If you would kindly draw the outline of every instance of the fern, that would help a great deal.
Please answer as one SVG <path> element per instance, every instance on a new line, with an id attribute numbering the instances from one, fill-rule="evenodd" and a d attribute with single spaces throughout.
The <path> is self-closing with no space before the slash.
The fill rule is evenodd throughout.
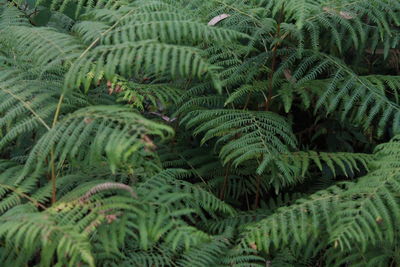
<path id="1" fill-rule="evenodd" d="M 400 3 L 393 0 L 260 0 L 134 0 L 78 0 L 0 0 L 0 266 L 394 266 L 399 265 L 399 181 L 399 77 Z"/>
<path id="2" fill-rule="evenodd" d="M 165 138 L 173 134 L 173 130 L 166 126 L 147 121 L 139 115 L 135 114 L 124 108 L 108 106 L 106 107 L 96 106 L 78 110 L 77 112 L 73 113 L 58 124 L 42 137 L 35 146 L 26 162 L 25 174 L 27 174 L 34 167 L 37 169 L 42 167 L 45 160 L 51 152 L 52 147 L 55 147 L 53 155 L 61 164 L 67 157 L 76 160 L 85 160 L 85 158 L 90 157 L 89 161 L 101 161 L 104 156 L 108 159 L 111 169 L 115 171 L 118 165 L 126 161 L 137 151 L 146 148 L 150 150 L 154 145 L 146 135 L 149 134 Z M 86 153 L 82 154 L 79 147 L 87 147 Z"/>
<path id="3" fill-rule="evenodd" d="M 364 251 L 367 243 L 373 245 L 382 240 L 392 243 L 397 239 L 397 229 L 395 222 L 399 213 L 396 197 L 398 188 L 397 176 L 396 171 L 398 159 L 397 149 L 398 143 L 398 137 L 395 137 L 390 143 L 379 146 L 376 152 L 376 163 L 377 168 L 366 176 L 361 178 L 358 183 L 345 194 L 346 198 L 353 199 L 345 204 L 346 210 L 341 210 L 337 213 L 338 219 L 336 229 L 338 230 L 332 232 L 332 240 L 335 240 L 335 245 L 343 248 L 355 241 Z M 358 216 L 354 219 L 355 213 Z M 349 220 L 350 215 L 353 219 Z"/>
<path id="4" fill-rule="evenodd" d="M 324 191 L 318 192 L 305 199 L 301 199 L 291 206 L 280 208 L 272 215 L 252 226 L 248 226 L 248 230 L 244 234 L 242 238 L 243 246 L 253 246 L 260 250 L 270 251 L 273 249 L 288 246 L 289 243 L 294 241 L 299 246 L 304 245 L 308 242 L 308 238 L 323 235 L 324 231 L 331 223 L 331 213 L 334 209 L 337 202 L 340 201 L 340 194 L 343 188 L 336 186 Z M 266 236 L 269 238 L 261 238 Z"/>
<path id="5" fill-rule="evenodd" d="M 230 161 L 237 166 L 243 162 L 250 159 L 259 159 L 260 165 L 256 173 L 262 173 L 266 166 L 277 153 L 283 153 L 288 151 L 295 146 L 296 142 L 290 131 L 290 128 L 283 119 L 274 114 L 262 113 L 221 110 L 215 110 L 211 111 L 194 111 L 186 115 L 183 121 L 189 127 L 197 126 L 193 133 L 207 132 L 201 142 L 204 143 L 214 137 L 219 137 L 217 144 L 231 141 L 225 145 L 221 149 L 220 155 L 225 164 Z"/>

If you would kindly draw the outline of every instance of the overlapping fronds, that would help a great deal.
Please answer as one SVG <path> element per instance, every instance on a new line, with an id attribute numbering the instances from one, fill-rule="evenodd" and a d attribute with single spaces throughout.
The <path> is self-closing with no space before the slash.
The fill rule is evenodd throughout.
<path id="1" fill-rule="evenodd" d="M 282 97 L 285 102 L 286 110 L 289 110 L 292 102 L 294 92 L 300 95 L 305 104 L 305 107 L 309 106 L 312 99 L 317 99 L 315 109 L 322 109 L 328 113 L 338 112 L 343 120 L 351 118 L 356 123 L 365 128 L 371 127 L 373 123 L 379 134 L 383 134 L 385 127 L 393 127 L 393 131 L 397 133 L 399 115 L 398 96 L 398 92 L 399 80 L 398 76 L 373 75 L 367 76 L 359 76 L 342 61 L 329 55 L 314 52 L 306 51 L 305 56 L 295 68 L 291 77 L 295 82 L 289 86 L 283 88 Z M 297 57 L 293 54 L 286 58 L 280 70 L 282 75 L 286 66 L 290 66 Z M 323 74 L 331 76 L 327 79 L 317 79 Z M 323 86 L 324 90 L 319 89 Z"/>
<path id="2" fill-rule="evenodd" d="M 399 189 L 398 165 L 399 159 L 399 140 L 396 136 L 391 142 L 382 145 L 377 148 L 376 155 L 375 170 L 360 179 L 355 186 L 351 187 L 344 195 L 349 201 L 340 204 L 336 215 L 337 219 L 333 226 L 335 230 L 331 232 L 331 239 L 341 250 L 351 247 L 355 242 L 362 250 L 366 250 L 367 244 L 376 245 L 381 241 L 392 243 L 397 242 L 398 236 L 398 229 L 396 223 L 400 214 L 397 194 Z"/>
<path id="3" fill-rule="evenodd" d="M 231 110 L 214 110 L 208 111 L 201 110 L 188 113 L 182 121 L 188 128 L 195 127 L 194 132 L 196 134 L 206 132 L 201 142 L 204 143 L 213 138 L 218 137 L 217 145 L 221 144 L 220 156 L 226 164 L 230 161 L 237 166 L 247 160 L 254 159 L 258 159 L 261 163 L 256 173 L 262 173 L 270 161 L 279 153 L 287 152 L 296 145 L 296 141 L 287 122 L 281 117 L 273 113 L 263 112 L 255 112 Z"/>
<path id="4" fill-rule="evenodd" d="M 26 163 L 26 173 L 33 169 L 41 168 L 50 154 L 61 163 L 67 159 L 78 160 L 85 160 L 90 157 L 89 161 L 100 162 L 104 156 L 114 171 L 120 164 L 128 161 L 136 152 L 141 151 L 146 154 L 145 148 L 150 152 L 155 146 L 148 135 L 157 136 L 163 138 L 168 138 L 174 133 L 170 127 L 147 120 L 138 114 L 132 112 L 128 109 L 116 106 L 94 106 L 80 109 L 65 118 L 43 136 L 33 148 Z"/>
<path id="5" fill-rule="evenodd" d="M 400 214 L 398 200 L 396 196 L 398 192 L 397 170 L 398 166 L 398 136 L 389 143 L 379 146 L 375 153 L 374 170 L 353 184 L 345 184 L 340 187 L 335 186 L 325 191 L 321 191 L 307 198 L 298 200 L 294 205 L 281 208 L 271 215 L 254 225 L 250 225 L 243 238 L 244 244 L 256 246 L 258 249 L 267 251 L 284 246 L 292 246 L 291 241 L 295 241 L 297 246 L 302 246 L 307 243 L 309 236 L 319 238 L 319 242 L 325 242 L 332 245 L 334 249 L 342 252 L 355 250 L 355 254 L 365 252 L 373 247 L 378 247 L 383 241 L 392 244 L 397 244 L 398 229 L 396 223 Z M 369 264 L 384 262 L 391 257 L 389 253 L 379 258 L 367 260 Z M 357 259 L 347 258 L 347 261 L 356 263 Z M 322 241 L 320 237 L 327 235 Z"/>
<path id="6" fill-rule="evenodd" d="M 400 76 L 400 3 L 396 0 L 117 0 L 0 0 L 0 266 L 127 266 L 367 266 L 399 266 L 400 174 L 399 100 Z"/>
<path id="7" fill-rule="evenodd" d="M 294 241 L 298 247 L 304 245 L 308 242 L 310 238 L 321 236 L 326 233 L 326 228 L 332 224 L 332 212 L 335 208 L 337 202 L 341 199 L 340 195 L 343 191 L 342 187 L 335 186 L 326 190 L 318 192 L 304 199 L 300 199 L 292 205 L 280 208 L 271 215 L 253 225 L 248 226 L 248 230 L 244 232 L 243 238 L 243 246 L 253 246 L 260 250 L 270 251 L 276 248 L 288 246 Z"/>

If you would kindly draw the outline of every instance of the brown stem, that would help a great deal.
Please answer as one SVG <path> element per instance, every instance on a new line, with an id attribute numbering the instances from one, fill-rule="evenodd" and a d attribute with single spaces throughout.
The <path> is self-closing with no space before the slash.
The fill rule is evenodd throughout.
<path id="1" fill-rule="evenodd" d="M 275 37 L 280 39 L 274 46 L 272 50 L 273 51 L 273 55 L 271 67 L 271 71 L 269 75 L 269 81 L 268 96 L 265 105 L 265 109 L 267 112 L 270 108 L 271 103 L 273 98 L 272 93 L 273 87 L 273 83 L 272 79 L 276 69 L 277 55 L 277 50 L 280 45 L 281 41 L 286 37 L 285 35 L 281 37 L 281 24 L 283 20 L 284 12 L 284 5 L 283 3 L 278 20 L 277 29 L 277 33 L 276 31 Z"/>
<path id="2" fill-rule="evenodd" d="M 43 209 L 44 210 L 47 208 L 35 199 L 33 198 L 32 198 L 28 195 L 23 192 L 19 191 L 19 189 L 18 188 L 3 184 L 0 184 L 0 188 L 4 188 L 10 190 L 24 198 L 25 198 L 31 202 L 37 207 L 39 207 Z"/>
<path id="3" fill-rule="evenodd" d="M 269 75 L 269 81 L 268 96 L 265 105 L 265 109 L 267 112 L 270 108 L 271 103 L 273 95 L 273 76 L 275 72 L 277 59 L 277 50 L 280 44 L 280 42 L 277 42 L 274 46 L 272 52 L 273 50 L 272 62 L 271 67 L 271 71 Z M 276 37 L 279 38 L 281 29 L 280 23 L 278 23 Z"/>

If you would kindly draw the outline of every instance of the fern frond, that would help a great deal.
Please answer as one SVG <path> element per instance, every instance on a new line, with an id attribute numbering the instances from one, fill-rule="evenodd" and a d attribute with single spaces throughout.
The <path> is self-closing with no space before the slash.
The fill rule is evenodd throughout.
<path id="1" fill-rule="evenodd" d="M 368 165 L 373 161 L 373 156 L 368 154 L 350 153 L 336 152 L 338 153 L 330 153 L 322 152 L 318 153 L 314 151 L 310 151 L 306 152 L 293 152 L 289 154 L 285 154 L 281 155 L 281 161 L 285 164 L 290 165 L 295 170 L 297 169 L 299 174 L 304 177 L 309 170 L 311 163 L 313 163 L 321 172 L 324 165 L 328 167 L 335 177 L 338 172 L 346 176 L 352 176 L 361 169 L 368 170 Z"/>
<path id="2" fill-rule="evenodd" d="M 244 233 L 242 238 L 243 246 L 255 246 L 259 250 L 270 251 L 274 248 L 287 246 L 293 242 L 300 246 L 306 244 L 310 237 L 316 237 L 323 233 L 332 223 L 331 213 L 335 208 L 337 202 L 340 201 L 340 195 L 343 191 L 342 187 L 335 186 L 323 191 L 318 192 L 304 199 L 300 199 L 294 204 L 290 206 L 280 208 L 273 214 L 253 225 L 249 225 Z"/>
<path id="3" fill-rule="evenodd" d="M 206 210 L 211 215 L 218 213 L 227 214 L 234 214 L 237 212 L 231 206 L 225 203 L 209 192 L 197 185 L 195 185 L 177 178 L 188 175 L 188 172 L 181 169 L 172 170 L 166 170 L 152 177 L 142 185 L 140 186 L 140 190 L 147 192 L 146 200 L 154 198 L 162 200 L 161 193 L 166 191 L 164 190 L 174 188 L 176 192 L 184 193 L 192 198 L 193 201 L 189 201 L 185 204 L 186 208 L 193 208 L 199 211 L 202 209 Z M 169 185 L 169 187 L 165 187 L 165 185 Z M 154 189 L 159 188 L 158 191 Z"/>
<path id="4" fill-rule="evenodd" d="M 173 135 L 173 130 L 167 126 L 152 122 L 146 119 L 124 107 L 114 106 L 95 106 L 81 109 L 71 114 L 61 121 L 40 139 L 33 149 L 26 163 L 25 175 L 32 169 L 37 169 L 45 163 L 45 159 L 49 156 L 53 146 L 54 148 L 54 156 L 61 164 L 65 159 L 83 160 L 89 156 L 93 162 L 100 161 L 105 155 L 113 171 L 123 162 L 126 162 L 135 152 L 140 151 L 145 148 L 152 149 L 154 145 L 147 135 L 153 135 L 163 138 L 167 138 Z M 89 151 L 81 150 L 82 146 Z"/>
<path id="5" fill-rule="evenodd" d="M 399 140 L 396 136 L 391 142 L 382 145 L 377 148 L 376 155 L 376 169 L 360 179 L 356 184 L 347 191 L 343 196 L 350 200 L 341 204 L 336 215 L 337 220 L 333 226 L 335 230 L 331 234 L 331 240 L 339 249 L 351 248 L 353 243 L 357 243 L 365 251 L 367 244 L 375 245 L 379 241 L 393 243 L 398 237 L 398 229 L 396 225 L 400 214 L 397 196 L 399 188 L 398 174 Z"/>
<path id="6" fill-rule="evenodd" d="M 35 63 L 42 67 L 50 68 L 48 65 L 52 66 L 56 64 L 61 65 L 65 63 L 71 65 L 74 59 L 78 57 L 83 50 L 83 47 L 77 39 L 71 35 L 55 31 L 50 28 L 16 27 L 10 29 L 13 33 L 15 40 L 20 46 L 24 48 L 24 54 L 35 59 Z"/>
<path id="7" fill-rule="evenodd" d="M 36 253 L 36 249 L 40 247 L 42 248 L 41 254 L 43 266 L 50 266 L 53 255 L 57 255 L 58 261 L 67 263 L 72 265 L 76 264 L 80 261 L 84 261 L 90 266 L 95 266 L 94 258 L 90 250 L 90 244 L 86 235 L 72 231 L 70 226 L 57 225 L 55 221 L 48 214 L 30 213 L 17 216 L 7 217 L 6 215 L 0 218 L 2 228 L 0 232 L 0 237 L 14 240 L 10 245 L 16 250 L 21 250 L 25 253 L 20 254 L 21 260 L 28 260 Z M 53 239 L 57 239 L 59 243 L 48 242 Z M 67 257 L 68 254 L 72 257 Z"/>
<path id="8" fill-rule="evenodd" d="M 342 120 L 350 116 L 354 122 L 360 124 L 365 128 L 370 127 L 379 114 L 377 126 L 378 133 L 382 135 L 385 127 L 390 124 L 396 134 L 397 130 L 397 124 L 399 107 L 397 97 L 398 93 L 396 88 L 399 81 L 397 76 L 383 76 L 379 75 L 367 76 L 359 76 L 342 62 L 336 58 L 320 53 L 312 52 L 309 56 L 305 57 L 299 65 L 293 74 L 293 78 L 298 81 L 294 86 L 304 89 L 311 88 L 316 88 L 316 86 L 325 86 L 326 90 L 322 93 L 317 91 L 318 101 L 316 105 L 316 109 L 324 109 L 327 113 L 338 112 L 341 116 Z M 316 80 L 319 75 L 327 71 L 333 78 L 324 80 Z"/>
<path id="9" fill-rule="evenodd" d="M 231 110 L 219 110 L 203 111 L 190 111 L 181 122 L 189 128 L 195 127 L 193 132 L 197 134 L 205 132 L 202 142 L 203 144 L 214 137 L 218 138 L 217 145 L 222 144 L 220 156 L 225 164 L 232 161 L 233 165 L 237 166 L 246 161 L 252 159 L 259 160 L 259 166 L 256 173 L 262 174 L 269 162 L 274 158 L 277 153 L 282 153 L 287 152 L 296 145 L 296 141 L 287 122 L 282 118 L 274 113 Z"/>
<path id="10" fill-rule="evenodd" d="M 181 76 L 186 77 L 196 77 L 201 78 L 205 75 L 209 76 L 213 82 L 217 90 L 221 89 L 216 68 L 209 64 L 203 59 L 199 50 L 194 48 L 174 45 L 169 45 L 147 40 L 148 41 L 126 42 L 111 46 L 103 45 L 97 47 L 86 56 L 79 59 L 70 70 L 66 76 L 66 87 L 78 87 L 83 84 L 87 90 L 91 83 L 96 83 L 104 77 L 110 80 L 117 74 L 127 77 L 131 77 L 137 75 L 142 72 L 160 74 L 167 74 L 173 77 Z M 123 65 L 120 61 L 121 56 L 125 59 Z"/>

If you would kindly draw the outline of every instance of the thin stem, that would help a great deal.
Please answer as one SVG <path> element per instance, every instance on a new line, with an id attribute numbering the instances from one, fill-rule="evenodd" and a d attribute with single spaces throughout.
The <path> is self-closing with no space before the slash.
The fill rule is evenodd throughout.
<path id="1" fill-rule="evenodd" d="M 107 34 L 115 28 L 120 22 L 122 20 L 126 17 L 133 13 L 136 9 L 132 9 L 132 10 L 123 16 L 119 19 L 109 28 L 105 31 L 101 33 L 99 37 L 94 40 L 81 54 L 78 59 L 82 58 L 100 41 L 103 36 Z M 55 163 L 54 146 L 51 150 L 51 157 L 50 161 L 51 169 L 52 194 L 52 203 L 54 204 L 56 201 L 56 192 L 57 194 L 56 183 L 57 178 L 56 171 Z M 66 95 L 62 94 L 59 99 L 59 100 L 52 124 L 52 129 L 57 123 L 58 119 L 63 101 L 65 96 Z"/>
<path id="2" fill-rule="evenodd" d="M 271 70 L 269 75 L 268 96 L 265 105 L 265 111 L 269 111 L 271 104 L 273 96 L 273 77 L 275 72 L 277 60 L 277 50 L 280 45 L 281 41 L 281 40 L 276 42 L 274 46 L 272 51 L 273 53 L 271 66 Z M 277 31 L 275 37 L 280 39 L 281 27 L 281 23 L 283 15 L 283 6 L 280 15 L 279 22 L 277 25 Z"/>
<path id="3" fill-rule="evenodd" d="M 39 202 L 33 198 L 32 198 L 23 192 L 22 192 L 17 188 L 8 185 L 2 184 L 0 184 L 0 187 L 3 188 L 10 190 L 24 198 L 25 198 L 31 202 L 37 207 L 39 207 L 43 209 L 46 209 L 46 207 Z"/>
<path id="4" fill-rule="evenodd" d="M 273 95 L 273 76 L 275 71 L 277 55 L 277 47 L 276 45 L 273 49 L 273 55 L 272 62 L 271 71 L 269 75 L 268 96 L 265 105 L 265 110 L 268 111 L 269 111 Z"/>
<path id="5" fill-rule="evenodd" d="M 52 203 L 53 205 L 56 201 L 56 195 L 57 191 L 56 184 L 57 177 L 56 173 L 55 162 L 54 147 L 52 147 L 51 152 L 51 157 L 50 161 L 51 169 L 51 173 L 52 193 Z M 53 121 L 52 126 L 53 129 L 57 123 L 61 108 L 65 95 L 63 94 L 61 94 L 56 110 Z"/>
<path id="6" fill-rule="evenodd" d="M 53 119 L 52 128 L 54 128 L 56 124 L 57 123 L 61 108 L 62 104 L 64 100 L 65 96 L 66 95 L 62 94 L 61 95 L 59 99 L 58 105 L 57 105 L 55 114 Z"/>
<path id="7" fill-rule="evenodd" d="M 123 16 L 119 19 L 108 29 L 102 33 L 101 33 L 99 37 L 94 40 L 81 54 L 78 59 L 82 58 L 100 41 L 101 37 L 102 37 L 107 34 L 115 28 L 120 22 L 122 20 L 126 17 L 133 13 L 136 9 L 132 9 L 132 10 Z M 56 181 L 57 177 L 55 167 L 55 163 L 54 146 L 51 151 L 51 158 L 50 163 L 51 167 L 51 171 L 52 193 L 52 203 L 56 203 Z M 53 128 L 57 123 L 61 108 L 65 96 L 63 93 L 60 97 L 55 114 L 52 125 Z"/>
<path id="8" fill-rule="evenodd" d="M 224 181 L 223 186 L 221 189 L 220 194 L 220 199 L 223 200 L 224 200 L 226 188 L 228 183 L 228 178 L 230 166 L 228 165 L 225 169 Z"/>
<path id="9" fill-rule="evenodd" d="M 255 199 L 254 208 L 257 209 L 259 205 L 260 198 L 261 184 L 261 175 L 257 175 L 256 186 L 256 195 Z"/>
<path id="10" fill-rule="evenodd" d="M 243 110 L 246 110 L 249 103 L 252 92 L 250 92 L 247 97 L 245 104 L 243 108 Z"/>
<path id="11" fill-rule="evenodd" d="M 245 195 L 246 201 L 247 209 L 250 210 L 250 203 L 248 193 L 246 189 L 245 191 Z"/>
<path id="12" fill-rule="evenodd" d="M 57 190 L 56 185 L 56 180 L 55 165 L 54 148 L 52 148 L 51 153 L 51 174 L 52 192 L 52 199 L 51 203 L 54 204 L 56 201 L 57 200 L 56 197 Z"/>
<path id="13" fill-rule="evenodd" d="M 207 188 L 210 191 L 208 192 L 212 192 L 210 188 L 209 187 L 209 186 L 205 180 L 189 161 L 180 154 L 179 153 L 179 157 L 183 159 L 196 174 L 201 180 Z"/>
<path id="14" fill-rule="evenodd" d="M 14 98 L 21 102 L 25 108 L 29 110 L 38 120 L 47 130 L 48 130 L 52 129 L 47 124 L 32 108 L 29 104 L 29 103 L 25 101 L 17 95 L 16 95 L 11 91 L 0 87 L 0 89 L 9 94 Z"/>
<path id="15" fill-rule="evenodd" d="M 132 10 L 123 16 L 119 19 L 109 28 L 105 31 L 101 33 L 99 37 L 95 39 L 79 57 L 78 59 L 80 59 L 86 55 L 101 39 L 102 37 L 110 32 L 125 18 L 131 14 L 136 11 L 136 9 L 132 9 Z"/>

